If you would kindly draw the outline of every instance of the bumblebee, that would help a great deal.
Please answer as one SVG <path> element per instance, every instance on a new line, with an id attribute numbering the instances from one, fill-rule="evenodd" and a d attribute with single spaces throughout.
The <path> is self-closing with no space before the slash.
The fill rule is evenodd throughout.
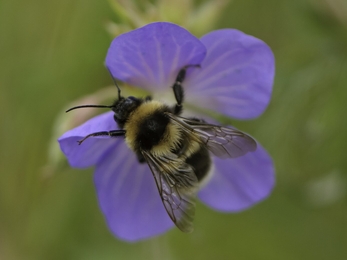
<path id="1" fill-rule="evenodd" d="M 206 123 L 202 120 L 194 118 L 186 118 L 181 116 L 184 97 L 184 91 L 182 86 L 188 67 L 199 67 L 199 65 L 187 65 L 180 70 L 172 87 L 176 101 L 175 106 L 169 106 L 150 97 L 138 98 L 131 96 L 126 98 L 121 96 L 121 91 L 117 84 L 118 92 L 118 98 L 111 106 L 97 105 L 84 105 L 71 108 L 65 112 L 80 108 L 95 107 L 111 108 L 114 113 L 114 118 L 120 129 L 116 130 L 91 133 L 78 142 L 80 146 L 88 137 L 98 136 L 123 137 L 130 148 L 137 156 L 139 163 L 147 163 L 154 177 L 163 204 L 168 214 L 176 226 L 183 232 L 191 232 L 193 228 L 193 221 L 195 210 L 194 198 L 202 181 L 206 178 L 212 166 L 210 153 L 221 158 L 235 158 L 256 150 L 256 143 L 254 139 L 239 130 Z"/>

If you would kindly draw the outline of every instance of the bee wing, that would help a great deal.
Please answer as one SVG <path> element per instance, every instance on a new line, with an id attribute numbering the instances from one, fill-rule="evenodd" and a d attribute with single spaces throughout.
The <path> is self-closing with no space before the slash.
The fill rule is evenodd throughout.
<path id="1" fill-rule="evenodd" d="M 176 226 L 183 232 L 193 232 L 193 224 L 192 224 L 195 212 L 195 205 L 194 201 L 197 188 L 198 181 L 191 166 L 180 160 L 175 154 L 171 154 L 164 157 L 159 157 L 145 151 L 142 151 L 143 154 L 153 174 L 160 195 L 165 208 L 168 214 Z"/>
<path id="2" fill-rule="evenodd" d="M 193 138 L 198 137 L 199 141 L 204 143 L 211 152 L 218 157 L 223 158 L 234 158 L 242 156 L 249 152 L 255 151 L 257 146 L 256 142 L 253 138 L 246 134 L 234 128 L 230 127 L 224 127 L 216 125 L 209 124 L 191 119 L 176 116 L 168 113 L 167 115 L 171 118 L 173 123 L 175 123 L 181 127 L 181 129 Z"/>

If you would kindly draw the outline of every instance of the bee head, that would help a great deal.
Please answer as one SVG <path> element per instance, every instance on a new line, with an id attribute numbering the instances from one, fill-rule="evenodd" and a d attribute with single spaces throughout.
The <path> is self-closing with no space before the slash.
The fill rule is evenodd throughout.
<path id="1" fill-rule="evenodd" d="M 112 107 L 112 111 L 115 113 L 114 116 L 115 121 L 121 126 L 125 123 L 129 116 L 142 102 L 142 100 L 134 97 L 130 96 L 126 98 L 122 97 L 119 97 L 119 99 L 115 101 Z"/>

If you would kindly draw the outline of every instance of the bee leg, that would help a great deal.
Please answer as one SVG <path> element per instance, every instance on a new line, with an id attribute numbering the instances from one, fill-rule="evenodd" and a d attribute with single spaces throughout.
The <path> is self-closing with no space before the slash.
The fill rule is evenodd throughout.
<path id="1" fill-rule="evenodd" d="M 152 97 L 150 96 L 146 96 L 145 99 L 145 101 L 151 101 L 152 99 Z"/>
<path id="2" fill-rule="evenodd" d="M 125 134 L 125 130 L 114 130 L 110 131 L 107 131 L 97 132 L 90 134 L 86 136 L 82 139 L 78 141 L 79 146 L 80 145 L 88 138 L 94 136 L 106 136 L 115 137 L 124 136 Z"/>
<path id="3" fill-rule="evenodd" d="M 182 104 L 184 97 L 184 91 L 182 87 L 182 82 L 184 81 L 186 74 L 186 72 L 187 68 L 192 67 L 200 67 L 200 65 L 196 64 L 194 65 L 188 65 L 183 67 L 179 72 L 176 78 L 175 82 L 173 86 L 173 89 L 176 101 L 177 102 L 174 108 L 173 107 L 174 113 L 174 114 L 179 115 L 182 111 Z"/>

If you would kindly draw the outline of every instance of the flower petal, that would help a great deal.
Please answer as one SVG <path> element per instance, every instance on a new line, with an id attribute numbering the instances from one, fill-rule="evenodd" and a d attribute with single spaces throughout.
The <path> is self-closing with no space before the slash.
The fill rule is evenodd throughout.
<path id="1" fill-rule="evenodd" d="M 140 164 L 135 155 L 127 146 L 124 141 L 117 139 L 117 149 L 110 149 L 107 153 L 97 165 L 94 178 L 100 206 L 106 218 L 109 227 L 114 234 L 120 238 L 129 241 L 135 241 L 157 235 L 166 231 L 174 225 L 165 210 L 159 194 L 152 174 L 147 164 Z"/>
<path id="2" fill-rule="evenodd" d="M 81 168 L 89 167 L 97 163 L 104 153 L 111 147 L 115 147 L 115 138 L 106 137 L 91 137 L 87 139 L 79 146 L 77 142 L 89 134 L 100 131 L 104 131 L 115 130 L 119 129 L 116 123 L 113 118 L 114 113 L 111 111 L 95 117 L 89 120 L 83 124 L 67 132 L 58 139 L 59 144 L 61 149 L 67 158 L 69 163 L 72 167 Z"/>
<path id="3" fill-rule="evenodd" d="M 271 192 L 275 182 L 274 168 L 271 157 L 268 154 L 263 147 L 258 144 L 257 150 L 235 159 L 221 159 L 214 157 L 214 174 L 211 179 L 203 189 L 199 193 L 199 198 L 209 206 L 217 210 L 224 211 L 241 211 L 266 198 Z"/>
<path id="4" fill-rule="evenodd" d="M 270 101 L 274 76 L 274 57 L 272 51 L 263 41 L 233 29 L 224 29 L 211 32 L 200 39 L 207 49 L 207 55 L 201 65 L 201 69 L 193 70 L 190 75 L 184 83 L 186 91 L 186 101 L 192 104 L 203 104 L 204 108 L 208 108 L 238 119 L 249 119 L 259 116 L 265 109 Z"/>
<path id="5" fill-rule="evenodd" d="M 171 87 L 180 69 L 187 65 L 200 64 L 204 58 L 206 53 L 206 48 L 198 39 L 183 28 L 171 23 L 163 22 L 156 22 L 130 32 L 121 35 L 114 39 L 108 51 L 106 59 L 106 65 L 110 70 L 114 77 L 132 85 L 144 88 L 150 91 L 159 90 L 166 90 Z"/>

